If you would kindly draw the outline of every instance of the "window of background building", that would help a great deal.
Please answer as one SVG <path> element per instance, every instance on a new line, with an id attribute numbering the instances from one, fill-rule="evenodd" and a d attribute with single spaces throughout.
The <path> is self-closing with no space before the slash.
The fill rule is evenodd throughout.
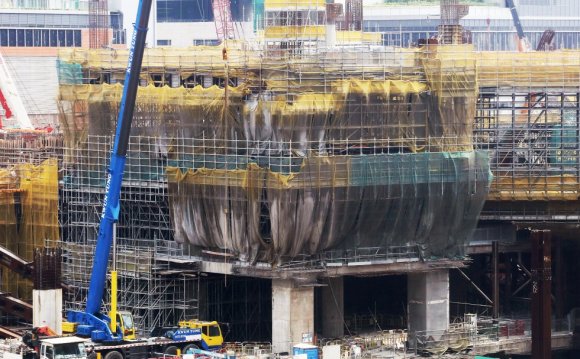
<path id="1" fill-rule="evenodd" d="M 81 35 L 81 30 L 51 30 L 23 29 L 0 29 L 0 46 L 11 47 L 80 47 L 82 42 Z"/>
<path id="2" fill-rule="evenodd" d="M 254 5 L 252 0 L 231 0 L 231 12 L 232 20 L 237 22 L 238 21 L 252 21 L 252 16 L 254 9 L 253 7 Z"/>
<path id="3" fill-rule="evenodd" d="M 193 41 L 193 45 L 196 46 L 216 46 L 220 44 L 220 40 L 216 39 L 194 39 Z"/>
<path id="4" fill-rule="evenodd" d="M 112 41 L 113 44 L 126 44 L 126 32 L 123 28 L 123 24 L 124 22 L 123 17 L 123 13 L 119 12 L 111 12 L 110 17 L 110 25 L 112 29 L 113 34 Z"/>
<path id="5" fill-rule="evenodd" d="M 214 20 L 211 0 L 157 0 L 157 22 L 182 22 L 205 21 L 212 21 Z"/>
<path id="6" fill-rule="evenodd" d="M 157 46 L 171 46 L 171 40 L 159 39 L 157 41 Z"/>

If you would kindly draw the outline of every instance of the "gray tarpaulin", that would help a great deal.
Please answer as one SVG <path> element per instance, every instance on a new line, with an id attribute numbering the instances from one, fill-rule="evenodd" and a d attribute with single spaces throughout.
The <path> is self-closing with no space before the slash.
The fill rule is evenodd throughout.
<path id="1" fill-rule="evenodd" d="M 276 260 L 301 254 L 314 254 L 325 250 L 341 248 L 402 246 L 416 243 L 422 248 L 424 256 L 452 256 L 463 255 L 467 238 L 475 226 L 491 180 L 487 152 L 456 152 L 452 153 L 432 153 L 329 156 L 304 159 L 298 171 L 285 174 L 260 166 L 256 163 L 234 163 L 234 157 L 223 156 L 219 162 L 232 165 L 229 169 L 211 169 L 185 170 L 174 167 L 168 169 L 170 203 L 175 230 L 175 239 L 198 247 L 227 249 L 249 260 L 257 258 Z"/>

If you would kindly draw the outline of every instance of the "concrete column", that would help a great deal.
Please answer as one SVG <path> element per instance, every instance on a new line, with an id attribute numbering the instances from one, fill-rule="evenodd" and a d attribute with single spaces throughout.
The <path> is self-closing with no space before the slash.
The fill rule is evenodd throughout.
<path id="1" fill-rule="evenodd" d="M 213 77 L 210 75 L 204 75 L 203 78 L 203 86 L 204 88 L 208 88 L 212 86 L 213 84 Z"/>
<path id="2" fill-rule="evenodd" d="M 446 269 L 422 273 L 418 273 L 408 274 L 408 328 L 409 332 L 424 331 L 443 331 L 448 329 L 449 325 L 449 271 Z"/>
<path id="3" fill-rule="evenodd" d="M 291 353 L 292 345 L 302 342 L 303 335 L 308 335 L 312 336 L 314 331 L 314 291 L 313 287 L 299 287 L 294 284 L 292 280 L 278 279 L 272 279 L 272 342 L 274 353 L 285 352 Z"/>
<path id="4" fill-rule="evenodd" d="M 342 277 L 328 279 L 326 287 L 322 287 L 320 299 L 321 300 L 322 320 L 322 336 L 326 338 L 336 338 L 344 336 L 344 282 Z"/>
<path id="5" fill-rule="evenodd" d="M 326 27 L 325 32 L 325 36 L 326 44 L 327 48 L 334 48 L 336 45 L 336 26 L 333 22 L 332 24 L 327 24 Z"/>
<path id="6" fill-rule="evenodd" d="M 40 327 L 47 326 L 60 335 L 62 334 L 62 289 L 60 289 L 33 290 L 33 327 Z"/>
<path id="7" fill-rule="evenodd" d="M 171 80 L 170 87 L 172 88 L 176 88 L 181 86 L 181 77 L 179 73 L 171 73 Z"/>

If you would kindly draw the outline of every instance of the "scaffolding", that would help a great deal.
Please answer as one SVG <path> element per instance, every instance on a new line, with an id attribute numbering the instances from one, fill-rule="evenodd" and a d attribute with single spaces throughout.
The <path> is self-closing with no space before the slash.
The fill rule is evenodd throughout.
<path id="1" fill-rule="evenodd" d="M 176 317 L 194 315 L 225 315 L 227 308 L 240 307 L 209 282 L 203 288 L 211 308 L 198 314 L 198 292 L 189 288 L 198 283 L 196 261 L 210 253 L 224 262 L 254 268 L 299 270 L 349 263 L 392 263 L 466 258 L 464 250 L 487 197 L 501 203 L 512 201 L 577 201 L 579 196 L 578 145 L 580 58 L 578 51 L 514 53 L 477 52 L 469 45 L 429 45 L 416 48 L 384 47 L 374 35 L 336 31 L 336 46 L 330 46 L 322 17 L 327 8 L 323 2 L 265 1 L 265 31 L 259 44 L 228 41 L 226 58 L 222 46 L 200 46 L 189 49 L 148 49 L 145 53 L 122 194 L 118 236 L 122 274 L 121 287 L 126 307 L 143 311 L 136 315 L 143 329 L 174 322 Z M 109 150 L 121 94 L 127 51 L 70 49 L 62 52 L 59 60 L 61 125 L 65 141 L 63 191 L 64 246 L 70 262 L 65 271 L 73 274 L 79 291 L 68 299 L 67 306 L 77 307 L 86 293 L 87 263 L 96 235 Z M 179 268 L 191 270 L 189 285 L 158 273 L 173 273 L 179 258 L 186 258 Z M 460 6 L 447 15 L 454 27 L 464 11 Z M 180 249 L 167 257 L 158 253 L 171 243 Z M 184 295 L 170 298 L 166 288 L 183 288 Z M 260 324 L 243 328 L 238 322 L 237 331 L 261 329 Z M 448 42 L 461 43 L 457 37 Z"/>
<path id="2" fill-rule="evenodd" d="M 473 135 L 477 148 L 492 151 L 492 169 L 498 168 L 491 190 L 491 199 L 526 197 L 556 199 L 577 197 L 579 175 L 573 173 L 573 164 L 578 162 L 578 141 L 574 131 L 577 121 L 579 64 L 577 51 L 568 51 L 519 53 L 480 52 L 473 55 L 477 64 L 477 77 L 478 91 Z M 294 87 L 300 84 L 310 91 L 337 93 L 332 86 L 333 78 L 328 72 L 338 70 L 353 76 L 376 77 L 378 72 L 382 75 L 396 73 L 402 77 L 421 72 L 416 60 L 416 52 L 400 49 L 386 49 L 380 53 L 370 51 L 361 56 L 345 51 L 339 52 L 340 55 L 321 52 L 316 58 L 310 58 L 310 63 L 303 61 L 281 67 L 266 59 L 261 59 L 251 50 L 230 48 L 229 78 L 241 83 L 253 76 L 251 68 L 264 69 L 259 79 L 267 81 L 270 86 L 280 89 L 284 86 Z M 179 50 L 169 52 L 151 51 L 146 57 L 145 76 L 152 86 L 181 85 L 188 86 L 207 83 L 223 83 L 224 73 L 219 69 L 216 49 L 203 49 L 201 53 L 205 61 L 201 63 Z M 85 54 L 71 53 L 66 60 L 72 63 L 85 63 L 84 73 L 78 72 L 79 81 L 85 81 L 86 76 L 98 78 L 100 82 L 108 81 L 99 69 L 106 67 L 110 77 L 115 77 L 125 59 L 119 53 L 113 63 L 106 53 L 93 53 L 89 59 Z M 455 47 L 456 62 L 465 57 L 465 48 Z M 322 96 L 317 99 L 332 106 L 332 97 Z M 317 66 L 327 70 L 311 74 L 307 69 Z M 275 74 L 277 78 L 265 77 L 264 72 Z M 545 176 L 536 176 L 542 165 Z M 393 142 L 395 136 L 383 135 L 376 138 L 387 137 Z M 541 153 L 537 152 L 541 146 L 548 147 Z M 186 77 L 174 70 L 177 66 Z M 543 187 L 538 187 L 539 180 L 544 182 Z M 517 147 L 519 154 L 510 153 Z M 99 59 L 109 58 L 109 64 Z M 171 81 L 157 81 L 169 77 Z M 174 121 L 169 117 L 168 127 Z M 416 138 L 425 137 L 417 133 Z"/>
<path id="3" fill-rule="evenodd" d="M 30 132 L 5 132 L 0 139 L 0 245 L 27 261 L 32 261 L 35 249 L 44 245 L 45 240 L 59 240 L 58 206 L 58 158 L 62 156 L 63 141 L 61 137 L 29 131 Z M 0 290 L 26 302 L 32 300 L 32 282 L 5 268 L 0 268 Z M 3 322 L 9 322 L 16 319 L 3 312 Z"/>
<path id="4" fill-rule="evenodd" d="M 129 265 L 140 273 L 156 273 L 148 268 L 162 266 L 157 243 L 179 243 L 182 251 L 166 270 L 174 269 L 178 258 L 190 256 L 182 265 L 195 272 L 195 259 L 209 252 L 234 260 L 241 266 L 265 265 L 291 270 L 333 262 L 371 260 L 376 262 L 433 260 L 464 257 L 464 248 L 487 193 L 490 176 L 487 152 L 473 151 L 473 122 L 478 90 L 475 54 L 466 46 L 413 49 L 387 48 L 372 50 L 366 45 L 326 50 L 297 42 L 293 48 L 266 45 L 263 51 L 241 42 L 228 42 L 227 61 L 223 59 L 222 46 L 187 49 L 150 49 L 145 54 L 124 180 L 117 240 L 135 259 L 152 252 L 144 261 Z M 61 125 L 66 143 L 62 197 L 66 205 L 63 244 L 74 287 L 86 288 L 89 255 L 96 236 L 111 138 L 122 89 L 122 82 L 127 52 L 103 50 L 63 52 L 59 61 Z M 181 305 L 178 299 L 165 299 L 163 290 L 144 307 L 145 294 L 178 285 L 169 281 L 126 275 L 119 287 L 126 307 L 154 313 L 167 313 Z M 211 309 L 201 315 L 221 315 L 228 308 L 239 307 L 239 303 L 226 304 L 216 287 L 205 287 Z M 176 316 L 170 313 L 140 320 L 142 329 L 171 322 Z M 80 289 L 67 300 L 67 307 L 77 308 L 86 294 Z M 233 323 L 238 334 L 248 330 L 264 334 L 264 323 L 246 327 Z M 442 215 L 461 218 L 456 221 L 443 220 Z M 272 13 L 271 3 L 266 3 L 267 17 Z"/>
<path id="5" fill-rule="evenodd" d="M 580 110 L 578 87 L 537 87 L 530 90 L 503 89 L 491 88 L 480 93 L 474 131 L 476 146 L 490 150 L 491 162 L 495 177 L 488 199 L 504 201 L 517 200 L 578 200 L 578 192 L 580 158 L 578 152 L 578 121 Z"/>
<path id="6" fill-rule="evenodd" d="M 109 25 L 109 21 L 108 0 L 89 0 L 88 6 L 89 14 L 89 48 L 96 49 L 108 46 L 111 42 L 109 40 L 111 36 L 109 34 L 110 30 Z"/>
<path id="7" fill-rule="evenodd" d="M 117 252 L 112 254 L 117 258 L 119 309 L 132 311 L 139 334 L 147 334 L 155 327 L 175 325 L 178 321 L 198 318 L 199 267 L 194 264 L 183 266 L 170 261 L 181 254 L 180 248 L 169 242 L 172 238 L 167 203 L 167 192 L 165 179 L 151 175 L 156 171 L 163 172 L 162 163 L 144 165 L 134 158 L 129 158 L 120 200 L 121 204 L 121 214 L 117 227 Z M 63 270 L 70 286 L 65 296 L 65 309 L 83 310 L 87 296 L 104 190 L 106 169 L 112 137 L 106 136 L 95 136 L 88 139 L 84 148 L 75 148 L 68 152 L 68 164 L 63 177 L 63 186 L 61 191 L 63 230 L 61 245 L 63 249 Z M 131 141 L 130 148 L 133 153 L 146 150 L 142 144 Z M 150 153 L 155 153 L 155 149 L 149 148 Z"/>

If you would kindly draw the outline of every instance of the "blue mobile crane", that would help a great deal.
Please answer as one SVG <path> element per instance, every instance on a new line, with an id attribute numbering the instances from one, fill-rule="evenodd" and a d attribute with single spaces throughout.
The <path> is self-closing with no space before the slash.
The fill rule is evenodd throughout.
<path id="1" fill-rule="evenodd" d="M 147 30 L 151 8 L 152 0 L 140 0 L 129 53 L 122 97 L 118 117 L 114 143 L 106 183 L 106 191 L 103 204 L 86 307 L 84 311 L 68 311 L 67 316 L 68 323 L 63 323 L 63 330 L 92 340 L 94 357 L 102 357 L 106 359 L 122 359 L 132 357 L 153 357 L 158 353 L 175 355 L 180 351 L 190 351 L 199 347 L 212 350 L 219 349 L 224 342 L 218 322 L 205 322 L 193 320 L 180 322 L 178 327 L 161 328 L 154 333 L 158 338 L 145 340 L 135 340 L 135 329 L 132 315 L 127 312 L 116 312 L 116 272 L 114 267 L 111 273 L 111 312 L 107 315 L 101 312 L 101 308 L 107 276 L 108 261 L 115 233 L 115 225 L 119 218 L 121 190 L 131 127 L 145 46 Z"/>
<path id="2" fill-rule="evenodd" d="M 119 200 L 129 140 L 131 125 L 139 82 L 139 78 L 146 41 L 147 28 L 152 4 L 152 0 L 140 0 L 129 53 L 123 91 L 117 123 L 114 145 L 106 182 L 106 193 L 104 198 L 90 283 L 86 307 L 85 311 L 68 311 L 66 320 L 76 324 L 76 333 L 81 336 L 88 337 L 95 342 L 122 342 L 124 333 L 117 333 L 116 326 L 116 314 L 111 318 L 101 312 L 101 307 L 106 280 L 108 261 L 114 236 L 114 225 L 118 221 L 120 206 Z"/>

